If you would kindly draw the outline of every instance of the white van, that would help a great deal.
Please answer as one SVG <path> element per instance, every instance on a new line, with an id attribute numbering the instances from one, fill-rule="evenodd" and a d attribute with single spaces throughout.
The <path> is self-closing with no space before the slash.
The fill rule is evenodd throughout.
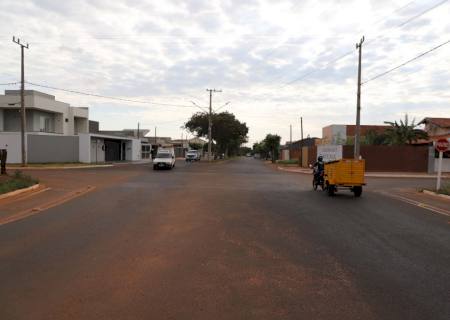
<path id="1" fill-rule="evenodd" d="M 197 161 L 199 161 L 201 157 L 200 154 L 201 153 L 197 150 L 190 150 L 186 152 L 185 158 L 186 162 Z"/>
<path id="2" fill-rule="evenodd" d="M 171 169 L 175 167 L 175 153 L 173 148 L 159 148 L 156 156 L 153 160 L 153 169 L 156 170 L 160 169 L 165 168 Z"/>

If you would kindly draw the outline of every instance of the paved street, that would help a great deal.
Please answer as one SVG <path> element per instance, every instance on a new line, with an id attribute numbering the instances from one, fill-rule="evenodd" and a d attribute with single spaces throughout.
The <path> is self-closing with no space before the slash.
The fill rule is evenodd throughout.
<path id="1" fill-rule="evenodd" d="M 201 163 L 185 164 L 179 160 L 174 171 L 152 171 L 150 165 L 123 166 L 111 168 L 65 171 L 67 185 L 75 171 L 79 186 L 91 179 L 100 181 L 94 190 L 84 195 L 21 220 L 0 225 L 0 319 L 346 319 L 450 319 L 450 218 L 379 193 L 394 188 L 432 185 L 434 181 L 421 179 L 368 179 L 369 186 L 359 199 L 344 191 L 332 198 L 319 191 L 311 191 L 311 176 L 277 171 L 258 160 L 243 158 L 214 164 Z"/>

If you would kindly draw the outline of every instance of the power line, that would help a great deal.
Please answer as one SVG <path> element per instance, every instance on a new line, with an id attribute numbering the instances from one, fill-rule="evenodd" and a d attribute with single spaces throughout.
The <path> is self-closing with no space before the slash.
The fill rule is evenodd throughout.
<path id="1" fill-rule="evenodd" d="M 407 24 L 422 16 L 431 11 L 441 6 L 447 2 L 449 0 L 444 0 L 428 8 L 414 16 L 399 24 L 394 27 L 395 28 L 401 28 Z M 385 35 L 380 35 L 374 38 L 373 38 L 366 43 L 366 46 L 371 43 L 378 40 L 383 39 L 388 37 Z"/>
<path id="2" fill-rule="evenodd" d="M 0 83 L 0 86 L 7 86 L 20 84 L 20 82 L 12 82 L 8 83 Z"/>
<path id="3" fill-rule="evenodd" d="M 369 79 L 363 82 L 362 84 L 365 84 L 369 82 L 379 78 L 392 72 L 422 57 L 433 51 L 437 50 L 445 45 L 450 43 L 450 40 L 447 40 L 447 41 L 436 46 L 416 56 L 415 57 L 396 66 Z"/>
<path id="4" fill-rule="evenodd" d="M 301 80 L 315 73 L 320 71 L 337 62 L 349 55 L 353 53 L 353 50 L 347 52 L 340 56 L 330 61 L 323 66 L 318 69 L 313 70 L 306 73 L 295 79 L 284 84 L 279 88 L 283 88 Z M 431 11 L 446 3 L 449 0 L 444 0 L 430 7 L 401 23 L 395 26 L 394 28 L 401 28 L 407 24 L 422 16 Z M 383 35 L 380 35 L 373 38 L 366 43 L 366 45 L 371 43 L 382 38 L 387 37 Z M 397 10 L 399 10 L 409 6 L 410 2 L 407 5 Z"/>
<path id="5" fill-rule="evenodd" d="M 448 1 L 449 0 L 444 0 L 427 9 L 415 16 L 407 20 L 399 25 L 398 26 L 398 27 L 402 27 L 412 21 L 416 19 L 438 7 L 442 5 Z"/>
<path id="6" fill-rule="evenodd" d="M 136 103 L 147 104 L 166 106 L 174 107 L 193 108 L 193 106 L 187 105 L 176 104 L 160 103 L 151 101 L 130 99 L 117 97 L 101 95 L 97 94 L 84 92 L 75 90 L 60 88 L 55 87 L 46 85 L 39 84 L 26 81 L 27 84 L 34 86 L 60 91 L 72 93 L 80 95 L 89 96 L 106 99 L 120 101 Z"/>

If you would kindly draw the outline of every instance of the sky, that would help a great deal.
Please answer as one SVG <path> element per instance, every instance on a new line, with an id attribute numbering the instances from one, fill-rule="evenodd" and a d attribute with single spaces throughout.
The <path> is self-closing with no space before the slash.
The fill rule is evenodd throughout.
<path id="1" fill-rule="evenodd" d="M 25 54 L 26 81 L 41 85 L 145 102 L 137 103 L 76 94 L 27 84 L 26 88 L 46 92 L 71 105 L 90 108 L 90 119 L 99 121 L 101 130 L 113 130 L 140 126 L 152 130 L 157 127 L 157 136 L 186 137 L 187 133 L 181 128 L 192 114 L 208 107 L 210 94 L 205 90 L 214 88 L 222 91 L 213 94 L 213 109 L 230 112 L 249 126 L 249 144 L 263 139 L 267 133 L 279 134 L 284 142 L 289 140 L 291 124 L 293 141 L 300 138 L 300 117 L 303 118 L 304 136 L 322 137 L 322 127 L 332 124 L 355 124 L 358 52 L 355 45 L 364 36 L 365 40 L 362 47 L 362 81 L 366 81 L 450 39 L 450 1 L 366 0 L 345 1 L 245 0 L 168 0 L 162 1 L 120 0 L 0 0 L 0 84 L 20 81 L 20 47 L 11 40 L 14 35 L 30 45 Z M 361 106 L 361 124 L 378 124 L 403 118 L 406 113 L 417 122 L 426 117 L 450 117 L 450 43 L 384 76 L 362 85 Z M 0 85 L 0 91 L 20 88 L 16 85 Z"/>

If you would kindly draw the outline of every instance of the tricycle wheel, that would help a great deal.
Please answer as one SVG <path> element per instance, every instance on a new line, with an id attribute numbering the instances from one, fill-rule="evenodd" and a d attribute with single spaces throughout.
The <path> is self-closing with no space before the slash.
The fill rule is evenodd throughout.
<path id="1" fill-rule="evenodd" d="M 362 187 L 360 186 L 357 186 L 353 187 L 353 190 L 355 197 L 360 197 L 362 193 Z"/>
<path id="2" fill-rule="evenodd" d="M 327 191 L 329 196 L 334 196 L 335 192 L 335 186 L 333 185 L 328 184 L 327 187 Z"/>

